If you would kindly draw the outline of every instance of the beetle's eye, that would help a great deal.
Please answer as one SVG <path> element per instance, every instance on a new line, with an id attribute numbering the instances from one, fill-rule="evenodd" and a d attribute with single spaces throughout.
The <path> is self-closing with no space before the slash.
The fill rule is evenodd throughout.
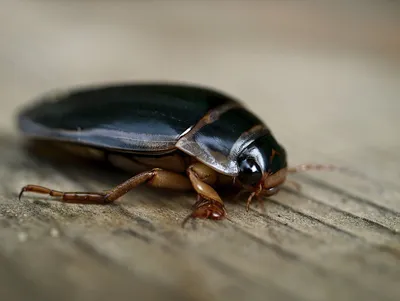
<path id="1" fill-rule="evenodd" d="M 238 178 L 241 183 L 248 185 L 254 186 L 258 184 L 262 177 L 262 173 L 260 167 L 253 158 L 249 157 L 242 159 L 238 161 L 239 167 L 239 174 Z"/>
<path id="2" fill-rule="evenodd" d="M 276 186 L 274 187 L 272 187 L 266 190 L 265 194 L 268 196 L 271 196 L 277 193 L 278 193 L 278 192 L 280 189 L 280 187 Z"/>

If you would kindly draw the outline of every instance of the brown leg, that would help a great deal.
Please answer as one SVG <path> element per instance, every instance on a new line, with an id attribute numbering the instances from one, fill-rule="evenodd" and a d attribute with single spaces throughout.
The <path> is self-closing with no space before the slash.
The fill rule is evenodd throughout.
<path id="1" fill-rule="evenodd" d="M 20 199 L 24 192 L 31 192 L 50 195 L 58 198 L 62 201 L 68 203 L 95 204 L 105 204 L 113 202 L 140 184 L 146 183 L 152 187 L 176 189 L 177 190 L 191 190 L 192 188 L 191 182 L 184 176 L 176 173 L 163 170 L 157 168 L 139 174 L 131 178 L 109 191 L 105 192 L 63 192 L 50 189 L 45 187 L 34 185 L 28 185 L 23 187 L 19 195 Z"/>
<path id="2" fill-rule="evenodd" d="M 184 220 L 182 225 L 184 225 L 189 218 L 208 218 L 216 220 L 222 219 L 226 217 L 226 212 L 223 201 L 219 196 L 217 192 L 210 186 L 216 182 L 217 178 L 217 174 L 215 171 L 201 163 L 195 163 L 188 168 L 187 171 L 190 180 L 194 188 L 198 194 L 198 200 L 194 205 L 194 209 L 192 213 Z"/>

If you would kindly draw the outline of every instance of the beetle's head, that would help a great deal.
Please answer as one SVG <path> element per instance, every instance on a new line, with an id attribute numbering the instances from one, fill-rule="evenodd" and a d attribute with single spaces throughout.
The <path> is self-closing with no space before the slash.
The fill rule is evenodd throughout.
<path id="1" fill-rule="evenodd" d="M 239 174 L 237 178 L 238 181 L 244 189 L 252 192 L 252 196 L 264 195 L 269 196 L 276 194 L 286 179 L 287 171 L 286 150 L 281 146 L 280 146 L 272 135 L 266 135 L 258 138 L 244 149 L 239 155 L 237 161 L 239 168 Z"/>

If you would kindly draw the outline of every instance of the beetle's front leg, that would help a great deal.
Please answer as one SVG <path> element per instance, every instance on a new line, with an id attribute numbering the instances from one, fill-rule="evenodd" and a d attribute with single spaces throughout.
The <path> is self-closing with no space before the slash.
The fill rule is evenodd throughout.
<path id="1" fill-rule="evenodd" d="M 31 192 L 43 194 L 47 194 L 51 196 L 59 198 L 62 201 L 68 203 L 93 204 L 105 204 L 113 202 L 137 186 L 145 183 L 153 187 L 174 189 L 177 190 L 191 190 L 192 188 L 191 182 L 183 175 L 156 168 L 149 171 L 143 172 L 131 178 L 112 189 L 106 192 L 65 192 L 53 190 L 48 188 L 36 185 L 28 185 L 22 188 L 19 197 L 20 199 L 24 192 Z"/>
<path id="2" fill-rule="evenodd" d="M 187 216 L 189 217 L 184 220 L 184 224 L 189 218 L 208 218 L 216 220 L 222 219 L 226 217 L 226 210 L 224 204 L 222 200 L 216 191 L 210 185 L 214 184 L 217 180 L 218 176 L 216 172 L 203 164 L 199 163 L 195 163 L 187 168 L 187 173 L 192 184 L 194 188 L 198 194 L 198 201 L 194 205 L 194 209 L 191 215 Z"/>

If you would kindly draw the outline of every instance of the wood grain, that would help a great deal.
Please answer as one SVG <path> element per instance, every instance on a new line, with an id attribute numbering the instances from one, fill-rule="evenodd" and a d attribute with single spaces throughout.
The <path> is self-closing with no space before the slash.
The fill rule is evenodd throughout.
<path id="1" fill-rule="evenodd" d="M 400 296 L 400 140 L 398 136 L 400 104 L 399 36 L 394 34 L 400 25 L 397 16 L 398 6 L 353 8 L 336 8 L 269 5 L 257 1 L 210 5 L 194 2 L 186 6 L 177 1 L 168 4 L 120 1 L 88 3 L 10 1 L 1 9 L 0 30 L 4 47 L 0 48 L 1 109 L 0 166 L 0 300 L 108 300 L 112 298 L 150 300 L 336 300 L 398 300 Z M 303 173 L 291 177 L 303 186 L 300 192 L 289 185 L 280 193 L 265 202 L 266 212 L 254 207 L 246 213 L 244 202 L 227 201 L 227 206 L 232 222 L 195 221 L 182 229 L 179 224 L 189 211 L 196 195 L 138 187 L 113 205 L 106 206 L 61 204 L 44 197 L 28 195 L 18 201 L 19 189 L 30 182 L 63 190 L 106 190 L 131 176 L 102 165 L 51 152 L 39 153 L 28 147 L 16 131 L 14 119 L 19 107 L 31 102 L 37 95 L 50 90 L 95 82 L 139 80 L 162 79 L 189 81 L 214 86 L 237 96 L 264 119 L 287 148 L 291 164 L 308 163 L 331 163 L 346 167 L 348 171 Z"/>

